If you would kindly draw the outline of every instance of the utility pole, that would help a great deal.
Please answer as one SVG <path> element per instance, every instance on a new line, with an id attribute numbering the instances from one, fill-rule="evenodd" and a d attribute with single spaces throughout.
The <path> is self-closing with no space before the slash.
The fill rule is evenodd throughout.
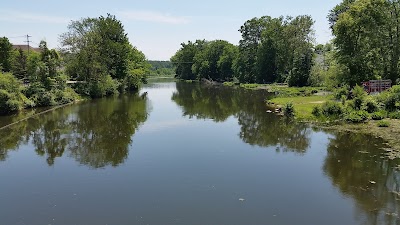
<path id="1" fill-rule="evenodd" d="M 29 36 L 27 33 L 26 37 L 26 41 L 25 42 L 27 43 L 28 47 L 28 56 L 30 52 L 30 42 L 29 38 L 33 36 Z"/>

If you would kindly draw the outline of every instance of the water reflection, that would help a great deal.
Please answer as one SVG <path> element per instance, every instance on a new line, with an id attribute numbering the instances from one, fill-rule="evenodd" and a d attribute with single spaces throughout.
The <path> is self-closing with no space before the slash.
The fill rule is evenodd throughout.
<path id="1" fill-rule="evenodd" d="M 142 123 L 146 121 L 148 113 L 147 108 L 148 103 L 146 95 L 136 95 L 126 95 L 115 98 L 102 99 L 79 105 L 72 106 L 50 112 L 38 117 L 34 117 L 28 120 L 19 123 L 0 131 L 0 160 L 5 160 L 9 151 L 18 149 L 21 144 L 31 143 L 34 147 L 38 155 L 45 157 L 48 165 L 53 165 L 57 157 L 63 156 L 66 152 L 80 163 L 95 168 L 109 166 L 117 166 L 125 161 L 128 154 L 132 138 L 136 131 Z"/>
<path id="2" fill-rule="evenodd" d="M 324 163 L 323 170 L 326 175 L 332 180 L 333 185 L 339 189 L 342 193 L 355 199 L 359 213 L 366 213 L 366 219 L 361 224 L 399 224 L 400 200 L 400 174 L 394 167 L 400 163 L 400 161 L 391 161 L 383 157 L 382 147 L 383 149 L 382 140 L 369 137 L 361 134 L 351 133 L 338 133 L 331 140 L 327 150 L 327 156 Z"/>
<path id="3" fill-rule="evenodd" d="M 263 147 L 274 146 L 278 146 L 277 151 L 294 151 L 303 154 L 309 146 L 310 142 L 310 130 L 306 124 L 297 124 L 292 121 L 288 121 L 273 114 L 266 113 L 267 109 L 264 102 L 268 95 L 267 91 L 261 90 L 256 91 L 252 90 L 246 90 L 241 88 L 219 87 L 196 84 L 189 84 L 179 81 L 176 85 L 176 92 L 172 95 L 172 100 L 182 107 L 184 116 L 193 117 L 200 119 L 212 119 L 217 122 L 222 122 L 231 116 L 236 117 L 241 128 L 239 135 L 242 140 L 246 143 Z"/>

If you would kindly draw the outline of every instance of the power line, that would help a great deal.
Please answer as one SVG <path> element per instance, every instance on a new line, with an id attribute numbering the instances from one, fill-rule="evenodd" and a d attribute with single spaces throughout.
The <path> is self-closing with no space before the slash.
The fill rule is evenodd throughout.
<path id="1" fill-rule="evenodd" d="M 25 36 L 20 36 L 8 37 L 6 37 L 10 39 L 17 38 L 25 38 L 27 36 L 23 35 Z"/>
<path id="2" fill-rule="evenodd" d="M 27 41 L 24 41 L 27 43 L 28 47 L 28 56 L 30 52 L 30 42 L 32 42 L 28 39 L 33 36 L 29 36 L 27 33 L 26 38 Z"/>

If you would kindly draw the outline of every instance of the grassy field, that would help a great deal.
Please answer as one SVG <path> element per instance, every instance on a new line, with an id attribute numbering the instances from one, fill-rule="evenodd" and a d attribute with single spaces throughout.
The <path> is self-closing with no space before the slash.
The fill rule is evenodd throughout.
<path id="1" fill-rule="evenodd" d="M 290 102 L 292 102 L 295 110 L 295 114 L 297 119 L 304 120 L 314 120 L 312 113 L 313 108 L 316 106 L 321 105 L 325 102 L 331 98 L 331 95 L 310 95 L 312 96 L 308 96 L 286 97 L 277 97 L 267 101 L 267 103 L 271 106 L 278 107 L 282 107 L 286 104 Z"/>

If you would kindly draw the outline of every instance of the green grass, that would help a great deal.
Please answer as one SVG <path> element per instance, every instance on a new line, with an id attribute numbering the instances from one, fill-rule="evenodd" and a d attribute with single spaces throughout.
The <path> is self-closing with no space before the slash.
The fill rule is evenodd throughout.
<path id="1" fill-rule="evenodd" d="M 224 82 L 223 85 L 226 86 L 227 86 L 231 87 L 235 85 L 235 83 L 233 82 Z"/>
<path id="2" fill-rule="evenodd" d="M 380 120 L 382 121 L 378 121 L 377 124 L 378 127 L 389 127 L 390 126 L 390 122 L 386 120 Z"/>
<path id="3" fill-rule="evenodd" d="M 278 96 L 283 97 L 287 97 L 306 96 L 311 96 L 316 93 L 318 93 L 322 91 L 325 91 L 325 88 L 319 87 L 300 87 L 302 88 L 296 87 L 289 87 L 285 86 L 271 85 L 269 88 L 269 92 L 272 92 L 277 94 Z"/>
<path id="4" fill-rule="evenodd" d="M 331 96 L 326 95 L 324 96 L 311 95 L 313 96 L 309 96 L 287 97 L 278 97 L 268 101 L 269 104 L 273 104 L 281 107 L 290 102 L 292 102 L 294 107 L 296 119 L 297 118 L 301 120 L 308 120 L 315 119 L 312 113 L 314 107 L 322 105 L 325 102 L 330 99 Z"/>
<path id="5" fill-rule="evenodd" d="M 240 87 L 248 89 L 256 89 L 264 86 L 268 86 L 264 84 L 249 83 L 251 84 L 240 84 Z"/>

